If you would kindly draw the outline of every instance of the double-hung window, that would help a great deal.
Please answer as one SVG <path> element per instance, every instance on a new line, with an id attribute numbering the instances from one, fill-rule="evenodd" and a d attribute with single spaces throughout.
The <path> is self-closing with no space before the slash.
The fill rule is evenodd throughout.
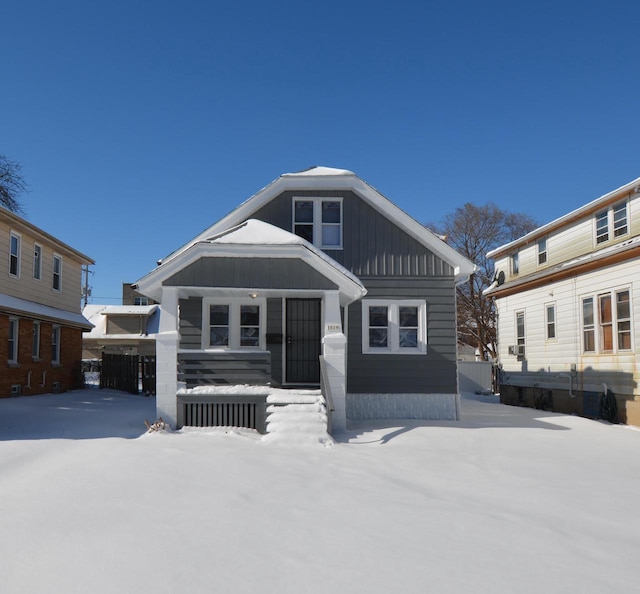
<path id="1" fill-rule="evenodd" d="M 52 326 L 51 341 L 51 362 L 54 366 L 60 364 L 60 351 L 61 327 L 56 325 Z"/>
<path id="2" fill-rule="evenodd" d="M 426 302 L 417 300 L 396 301 L 388 300 L 364 300 L 362 307 L 362 337 L 363 353 L 421 354 L 426 352 L 427 339 L 426 334 Z"/>
<path id="3" fill-rule="evenodd" d="M 264 334 L 266 310 L 266 302 L 262 299 L 246 301 L 241 300 L 206 299 L 203 302 L 203 314 L 204 326 L 202 336 L 202 348 L 207 349 L 257 349 L 264 350 L 266 346 Z"/>
<path id="4" fill-rule="evenodd" d="M 39 244 L 34 244 L 33 274 L 33 278 L 37 280 L 41 279 L 42 263 L 42 248 Z"/>
<path id="5" fill-rule="evenodd" d="M 342 198 L 319 198 L 293 198 L 293 232 L 297 235 L 319 247 L 326 249 L 342 249 L 342 243 L 343 227 Z"/>
<path id="6" fill-rule="evenodd" d="M 39 359 L 40 355 L 40 343 L 41 329 L 40 322 L 34 320 L 33 324 L 32 335 L 32 359 Z"/>
<path id="7" fill-rule="evenodd" d="M 516 313 L 516 342 L 517 356 L 524 358 L 525 354 L 526 335 L 525 314 L 524 310 Z"/>
<path id="8" fill-rule="evenodd" d="M 17 318 L 9 318 L 8 339 L 8 362 L 11 364 L 18 364 L 18 348 L 19 326 L 19 322 Z"/>
<path id="9" fill-rule="evenodd" d="M 58 255 L 54 254 L 53 259 L 53 265 L 52 288 L 56 291 L 62 291 L 62 257 Z"/>
<path id="10" fill-rule="evenodd" d="M 547 240 L 548 239 L 544 238 L 537 241 L 538 263 L 539 266 L 546 264 L 547 260 Z"/>
<path id="11" fill-rule="evenodd" d="M 627 235 L 629 231 L 628 222 L 628 213 L 627 200 L 614 205 L 610 208 L 598 212 L 595 216 L 595 237 L 596 245 L 609 241 L 612 237 L 613 239 Z"/>
<path id="12" fill-rule="evenodd" d="M 511 265 L 511 274 L 516 277 L 519 273 L 519 253 L 517 252 L 513 252 L 510 257 Z"/>
<path id="13" fill-rule="evenodd" d="M 620 351 L 627 351 L 632 349 L 630 292 L 627 288 L 619 291 L 604 292 L 597 295 L 582 298 L 582 324 L 583 352 L 588 353 L 612 353 Z"/>
<path id="14" fill-rule="evenodd" d="M 556 308 L 555 304 L 547 304 L 545 308 L 546 336 L 546 340 L 556 340 Z"/>
<path id="15" fill-rule="evenodd" d="M 16 233 L 12 232 L 10 233 L 9 266 L 9 272 L 11 276 L 20 277 L 20 265 L 21 243 L 21 236 Z"/>

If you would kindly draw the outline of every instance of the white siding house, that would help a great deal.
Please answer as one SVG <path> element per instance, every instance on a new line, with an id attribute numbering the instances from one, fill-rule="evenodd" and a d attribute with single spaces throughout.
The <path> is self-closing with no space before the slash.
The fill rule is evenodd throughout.
<path id="1" fill-rule="evenodd" d="M 487 256 L 495 260 L 496 280 L 487 291 L 495 300 L 498 317 L 498 356 L 501 369 L 501 398 L 504 403 L 525 405 L 640 425 L 640 372 L 637 365 L 640 352 L 640 177 L 568 214 L 537 229 L 517 240 L 491 251 Z"/>

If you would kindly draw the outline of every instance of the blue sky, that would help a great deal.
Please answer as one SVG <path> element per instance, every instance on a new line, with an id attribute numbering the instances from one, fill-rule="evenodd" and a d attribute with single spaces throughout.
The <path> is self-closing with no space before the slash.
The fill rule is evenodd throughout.
<path id="1" fill-rule="evenodd" d="M 119 303 L 122 281 L 133 282 L 153 268 L 157 262 L 283 173 L 323 165 L 352 170 L 421 222 L 435 222 L 466 202 L 494 202 L 504 209 L 529 214 L 543 224 L 640 176 L 638 147 L 640 142 L 640 3 L 633 1 L 402 1 L 189 1 L 19 1 L 0 4 L 2 72 L 0 76 L 0 152 L 21 163 L 30 192 L 22 197 L 29 220 L 96 260 L 91 279 L 94 303 Z"/>

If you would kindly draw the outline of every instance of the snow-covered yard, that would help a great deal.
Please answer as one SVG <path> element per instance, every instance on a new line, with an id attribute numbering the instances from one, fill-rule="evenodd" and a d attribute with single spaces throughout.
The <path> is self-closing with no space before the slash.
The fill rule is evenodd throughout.
<path id="1" fill-rule="evenodd" d="M 493 397 L 465 397 L 462 402 L 463 422 L 390 422 L 359 425 L 340 435 L 333 448 L 264 443 L 250 431 L 191 430 L 177 433 L 145 433 L 144 419 L 154 420 L 154 400 L 98 389 L 56 395 L 0 400 L 0 591 L 7 593 L 221 593 L 490 593 L 621 592 L 637 590 L 640 572 L 640 430 L 495 403 Z"/>

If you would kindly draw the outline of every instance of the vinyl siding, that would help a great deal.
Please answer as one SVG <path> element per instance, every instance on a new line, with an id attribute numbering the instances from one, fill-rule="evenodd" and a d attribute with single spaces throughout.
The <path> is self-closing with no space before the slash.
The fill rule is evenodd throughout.
<path id="1" fill-rule="evenodd" d="M 391 281 L 383 279 L 367 279 L 366 284 L 369 291 L 365 299 L 424 299 L 427 306 L 427 353 L 423 355 L 362 354 L 362 302 L 353 303 L 349 308 L 347 393 L 453 393 L 457 392 L 456 333 L 455 323 L 454 280 L 446 277 L 419 280 L 395 279 Z"/>
<path id="2" fill-rule="evenodd" d="M 327 254 L 358 276 L 408 276 L 412 277 L 429 276 L 444 276 L 453 274 L 452 267 L 435 255 L 351 191 L 287 191 L 278 196 L 253 214 L 253 217 L 292 232 L 292 206 L 294 197 L 334 197 L 343 199 L 343 249 L 335 250 L 324 250 Z"/>
<path id="3" fill-rule="evenodd" d="M 298 259 L 290 258 L 251 258 L 229 257 L 204 257 L 186 267 L 162 283 L 167 286 L 230 287 L 246 287 L 284 289 L 308 289 L 333 290 L 338 287 L 306 263 Z"/>
<path id="4" fill-rule="evenodd" d="M 640 393 L 636 386 L 640 384 L 640 374 L 636 368 L 636 354 L 640 348 L 640 271 L 637 261 L 630 261 L 542 287 L 502 298 L 497 300 L 498 314 L 499 356 L 505 372 L 511 381 L 516 381 L 516 374 L 540 374 L 536 381 L 542 387 L 567 387 L 568 379 L 547 377 L 554 373 L 569 373 L 574 364 L 578 375 L 575 389 L 596 390 L 601 391 L 602 383 L 606 383 L 617 393 Z M 583 297 L 624 289 L 630 289 L 632 317 L 632 350 L 606 354 L 583 354 L 582 347 L 581 303 Z M 525 311 L 526 347 L 525 361 L 520 361 L 508 352 L 508 346 L 516 344 L 515 315 L 517 311 Z M 545 307 L 547 303 L 556 303 L 556 325 L 557 339 L 546 340 Z"/>
<path id="5" fill-rule="evenodd" d="M 75 313 L 81 313 L 82 262 L 75 259 L 58 245 L 43 238 L 30 235 L 27 230 L 19 228 L 4 220 L 0 220 L 0 269 L 1 291 L 8 295 Z M 21 238 L 20 263 L 20 272 L 17 278 L 9 274 L 9 240 L 11 231 L 15 231 Z M 56 291 L 52 288 L 53 270 L 53 258 L 54 252 L 62 257 L 62 291 Z M 42 247 L 42 261 L 41 276 L 39 280 L 33 278 L 33 269 L 34 247 L 36 243 Z"/>

